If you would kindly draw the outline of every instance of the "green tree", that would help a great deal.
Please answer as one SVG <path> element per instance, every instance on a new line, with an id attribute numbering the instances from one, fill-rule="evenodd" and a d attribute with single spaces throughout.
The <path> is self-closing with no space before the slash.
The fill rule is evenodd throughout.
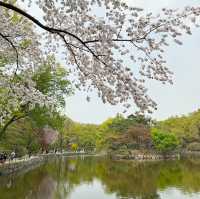
<path id="1" fill-rule="evenodd" d="M 0 141 L 0 146 L 1 150 L 6 151 L 10 151 L 10 152 L 14 150 L 15 151 L 17 156 L 21 156 L 27 154 L 31 155 L 32 154 L 36 153 L 39 151 L 40 147 L 38 140 L 38 136 L 32 127 L 32 123 L 27 119 L 22 119 L 18 121 L 17 121 L 10 126 L 7 130 L 7 132 L 4 137 L 5 138 Z"/>
<path id="2" fill-rule="evenodd" d="M 41 128 L 41 126 L 49 125 L 53 127 L 55 126 L 54 121 L 58 123 L 61 118 L 59 115 L 61 110 L 65 107 L 65 99 L 64 97 L 73 93 L 71 85 L 68 79 L 68 72 L 59 64 L 55 62 L 55 58 L 52 56 L 48 57 L 46 61 L 38 67 L 34 74 L 32 78 L 36 85 L 37 90 L 49 97 L 54 97 L 57 103 L 55 108 L 50 109 L 45 106 L 41 106 L 37 105 L 33 108 L 30 108 L 31 104 L 27 103 L 19 106 L 18 110 L 13 111 L 12 115 L 5 125 L 1 127 L 0 134 L 1 138 L 7 129 L 12 123 L 17 121 L 23 118 L 28 117 L 32 119 L 34 123 L 38 124 Z M 18 78 L 20 82 L 20 75 Z"/>
<path id="3" fill-rule="evenodd" d="M 198 110 L 196 111 L 191 113 L 187 115 L 172 117 L 166 120 L 162 121 L 156 123 L 155 127 L 161 131 L 172 133 L 173 133 L 177 136 L 181 143 L 182 148 L 186 148 L 189 145 L 193 143 L 197 144 L 198 142 L 200 145 L 200 110 Z"/>
<path id="4" fill-rule="evenodd" d="M 156 149 L 161 152 L 165 154 L 166 153 L 172 152 L 173 151 L 177 149 L 179 145 L 179 142 L 176 136 L 177 135 L 175 135 L 171 133 L 165 133 L 160 131 L 156 129 L 153 129 L 152 132 L 152 137 L 153 143 Z"/>

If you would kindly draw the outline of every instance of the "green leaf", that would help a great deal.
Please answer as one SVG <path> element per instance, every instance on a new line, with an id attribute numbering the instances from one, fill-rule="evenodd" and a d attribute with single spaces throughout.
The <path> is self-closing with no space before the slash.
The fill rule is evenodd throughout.
<path id="1" fill-rule="evenodd" d="M 29 47 L 32 43 L 31 39 L 26 39 L 24 40 L 20 43 L 20 47 L 25 49 Z"/>

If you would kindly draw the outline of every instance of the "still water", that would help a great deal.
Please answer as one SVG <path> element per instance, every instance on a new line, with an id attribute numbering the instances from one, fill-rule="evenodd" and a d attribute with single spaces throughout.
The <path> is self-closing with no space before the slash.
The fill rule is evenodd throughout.
<path id="1" fill-rule="evenodd" d="M 61 157 L 63 158 L 51 159 L 46 163 L 39 167 L 30 171 L 7 177 L 0 177 L 0 199 L 200 199 L 200 160 L 186 160 L 174 161 L 152 162 L 132 162 L 128 161 L 124 162 L 120 161 L 112 161 L 106 158 L 94 157 L 75 157 L 77 158 Z"/>

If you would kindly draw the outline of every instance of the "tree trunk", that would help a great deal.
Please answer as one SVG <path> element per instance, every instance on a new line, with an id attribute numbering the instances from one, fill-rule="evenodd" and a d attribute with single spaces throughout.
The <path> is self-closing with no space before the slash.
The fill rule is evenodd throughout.
<path id="1" fill-rule="evenodd" d="M 7 129 L 12 123 L 26 117 L 28 115 L 22 115 L 24 116 L 16 117 L 15 115 L 2 127 L 4 128 L 0 129 L 0 140 L 1 140 Z"/>
<path id="2" fill-rule="evenodd" d="M 10 125 L 15 121 L 15 117 L 17 116 L 13 116 L 3 127 L 0 131 L 0 140 L 1 140 L 3 136 L 5 133 L 5 132 L 9 126 Z"/>
<path id="3" fill-rule="evenodd" d="M 61 154 L 63 150 L 63 134 L 64 133 L 60 132 L 60 150 Z"/>

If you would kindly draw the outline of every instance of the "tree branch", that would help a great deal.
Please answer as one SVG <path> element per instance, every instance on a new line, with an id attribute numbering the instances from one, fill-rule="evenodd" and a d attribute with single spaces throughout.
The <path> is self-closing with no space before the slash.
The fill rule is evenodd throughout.
<path id="1" fill-rule="evenodd" d="M 15 73 L 15 75 L 19 67 L 19 55 L 18 51 L 16 47 L 10 39 L 8 39 L 8 36 L 4 35 L 0 32 L 0 36 L 10 44 L 10 45 L 14 50 L 16 54 L 16 61 L 17 67 Z"/>
<path id="2" fill-rule="evenodd" d="M 7 129 L 12 123 L 17 121 L 21 119 L 26 117 L 28 115 L 26 114 L 18 117 L 15 115 L 6 123 L 0 131 L 0 140 L 2 138 Z"/>
<path id="3" fill-rule="evenodd" d="M 97 55 L 91 50 L 83 40 L 74 34 L 62 29 L 52 28 L 43 24 L 38 20 L 36 18 L 29 14 L 17 7 L 13 5 L 0 1 L 0 6 L 1 6 L 10 10 L 12 10 L 25 17 L 34 23 L 41 28 L 53 34 L 57 34 L 57 35 L 61 36 L 61 33 L 63 33 L 74 38 L 75 39 L 83 45 L 96 59 L 99 59 Z"/>

